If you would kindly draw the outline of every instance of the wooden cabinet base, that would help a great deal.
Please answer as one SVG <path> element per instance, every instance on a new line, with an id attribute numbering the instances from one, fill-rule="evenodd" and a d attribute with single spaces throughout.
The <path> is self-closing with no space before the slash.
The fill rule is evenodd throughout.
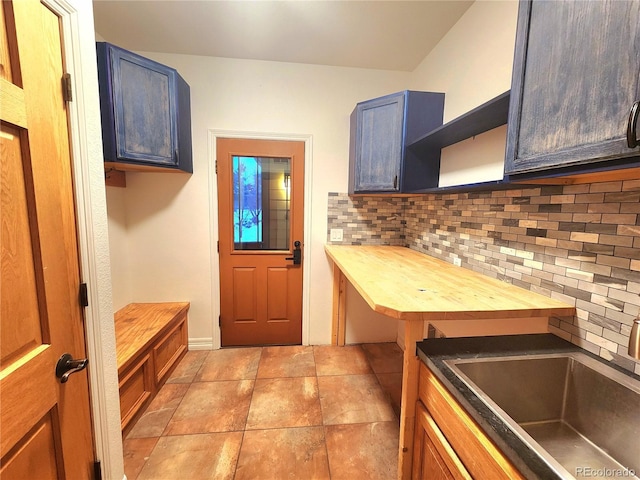
<path id="1" fill-rule="evenodd" d="M 144 409 L 152 400 L 182 357 L 186 354 L 188 338 L 187 317 L 189 303 L 183 302 L 161 303 L 129 304 L 115 314 L 116 343 L 120 396 L 121 427 L 124 435 L 128 432 Z"/>
<path id="2" fill-rule="evenodd" d="M 427 436 L 452 476 L 437 477 L 416 476 L 416 458 L 414 457 L 414 478 L 447 478 L 464 479 L 473 478 L 499 480 L 524 480 L 524 478 L 509 460 L 456 400 L 446 388 L 422 362 L 420 368 L 418 412 L 422 412 L 417 417 L 415 439 L 420 435 Z M 422 453 L 420 458 L 424 458 L 423 462 L 428 461 L 435 462 L 429 456 Z M 414 453 L 421 447 L 424 452 L 424 447 L 415 446 Z"/>
<path id="3" fill-rule="evenodd" d="M 412 475 L 413 480 L 471 480 L 471 477 L 447 440 L 421 402 L 417 402 L 416 411 L 416 424 L 414 440 L 414 449 Z"/>

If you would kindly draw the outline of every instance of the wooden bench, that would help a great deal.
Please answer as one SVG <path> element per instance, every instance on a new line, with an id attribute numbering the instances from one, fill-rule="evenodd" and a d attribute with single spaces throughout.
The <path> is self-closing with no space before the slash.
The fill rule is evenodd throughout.
<path id="1" fill-rule="evenodd" d="M 186 302 L 174 302 L 170 303 L 132 303 L 118 311 L 114 316 L 115 324 L 117 362 L 119 381 L 121 424 L 123 435 L 133 426 L 135 420 L 142 411 L 151 401 L 182 357 L 186 354 L 188 337 L 187 326 L 187 314 L 190 304 Z"/>

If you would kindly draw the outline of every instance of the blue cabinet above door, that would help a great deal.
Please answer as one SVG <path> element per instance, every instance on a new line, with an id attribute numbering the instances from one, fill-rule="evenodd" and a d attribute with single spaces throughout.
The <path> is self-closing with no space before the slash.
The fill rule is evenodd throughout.
<path id="1" fill-rule="evenodd" d="M 192 172 L 190 93 L 189 86 L 176 70 L 106 42 L 97 42 L 97 53 L 104 156 L 105 165 L 120 170 L 163 171 L 168 170 Z"/>

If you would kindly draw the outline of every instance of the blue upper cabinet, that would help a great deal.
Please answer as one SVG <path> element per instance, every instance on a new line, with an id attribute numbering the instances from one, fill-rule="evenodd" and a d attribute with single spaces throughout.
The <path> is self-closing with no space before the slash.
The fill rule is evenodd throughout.
<path id="1" fill-rule="evenodd" d="M 105 164 L 119 170 L 179 170 L 192 173 L 190 94 L 189 86 L 174 69 L 105 42 L 97 42 L 97 52 L 104 155 Z"/>
<path id="2" fill-rule="evenodd" d="M 350 151 L 349 194 L 374 192 L 395 193 L 405 193 L 438 186 L 440 159 L 440 151 L 417 154 L 407 146 L 425 133 L 442 125 L 444 101 L 444 94 L 427 92 L 404 91 L 356 104 L 350 119 Z"/>
<path id="3" fill-rule="evenodd" d="M 634 141 L 637 136 L 637 116 L 630 115 L 633 105 L 640 100 L 640 2 L 611 0 L 589 1 L 575 0 L 553 1 L 526 0 L 520 2 L 510 103 L 505 171 L 506 175 L 525 174 L 536 176 L 562 175 L 630 166 L 634 161 L 629 157 L 640 156 L 640 149 Z"/>

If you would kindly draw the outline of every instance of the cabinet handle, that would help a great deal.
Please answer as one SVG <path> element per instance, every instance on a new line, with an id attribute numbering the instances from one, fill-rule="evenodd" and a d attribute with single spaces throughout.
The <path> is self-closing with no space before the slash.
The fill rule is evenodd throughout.
<path id="1" fill-rule="evenodd" d="M 397 189 L 397 184 L 398 176 L 396 176 L 398 175 L 394 176 L 393 184 L 393 188 L 396 189 Z"/>
<path id="2" fill-rule="evenodd" d="M 636 135 L 637 135 L 637 126 L 638 118 L 640 111 L 640 101 L 636 101 L 633 105 L 630 111 L 628 123 L 627 128 L 627 143 L 629 148 L 634 148 L 640 145 L 639 140 Z"/>

